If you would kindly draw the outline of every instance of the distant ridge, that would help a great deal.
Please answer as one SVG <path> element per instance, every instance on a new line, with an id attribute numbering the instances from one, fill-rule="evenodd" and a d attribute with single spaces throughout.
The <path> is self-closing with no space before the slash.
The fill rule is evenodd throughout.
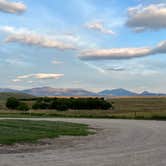
<path id="1" fill-rule="evenodd" d="M 100 92 L 97 93 L 82 89 L 78 88 L 61 88 L 43 87 L 37 87 L 35 88 L 28 89 L 22 90 L 18 90 L 6 88 L 0 88 L 0 92 L 20 93 L 27 94 L 35 96 L 74 96 L 72 97 L 77 96 L 94 96 L 98 97 L 98 96 L 102 97 L 109 96 L 117 97 L 130 96 L 166 96 L 166 94 L 162 93 L 154 93 L 146 91 L 142 92 L 143 93 L 138 93 L 121 88 L 116 89 L 104 90 Z"/>
<path id="2" fill-rule="evenodd" d="M 32 95 L 19 92 L 20 93 L 16 92 L 0 92 L 0 100 L 5 100 L 11 97 L 14 97 L 18 99 L 30 99 L 36 97 Z"/>
<path id="3" fill-rule="evenodd" d="M 140 95 L 134 92 L 130 91 L 120 88 L 119 89 L 105 90 L 98 93 L 99 95 L 108 96 L 135 96 Z"/>
<path id="4" fill-rule="evenodd" d="M 0 88 L 0 92 L 19 92 L 19 90 L 12 89 L 8 88 Z"/>
<path id="5" fill-rule="evenodd" d="M 144 96 L 166 96 L 166 94 L 160 93 L 154 93 L 146 91 L 143 92 L 139 95 Z"/>

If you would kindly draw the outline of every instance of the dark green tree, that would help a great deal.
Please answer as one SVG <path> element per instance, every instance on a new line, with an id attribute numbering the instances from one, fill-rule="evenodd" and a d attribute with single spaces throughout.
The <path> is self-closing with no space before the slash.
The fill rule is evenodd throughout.
<path id="1" fill-rule="evenodd" d="M 7 99 L 6 106 L 8 109 L 14 109 L 12 110 L 17 109 L 17 107 L 18 107 L 20 103 L 19 100 L 13 97 L 11 97 Z"/>

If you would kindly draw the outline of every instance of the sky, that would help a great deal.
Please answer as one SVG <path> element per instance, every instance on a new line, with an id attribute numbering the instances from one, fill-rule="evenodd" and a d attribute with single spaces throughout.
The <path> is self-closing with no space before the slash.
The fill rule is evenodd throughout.
<path id="1" fill-rule="evenodd" d="M 124 88 L 138 92 L 146 90 L 156 92 L 166 92 L 166 79 L 165 75 L 166 71 L 166 0 L 101 0 L 62 0 L 24 0 L 20 1 L 12 0 L 0 0 L 0 88 L 5 88 L 26 89 L 34 87 L 49 86 L 57 88 L 81 88 L 94 91 L 99 91 L 105 89 Z"/>

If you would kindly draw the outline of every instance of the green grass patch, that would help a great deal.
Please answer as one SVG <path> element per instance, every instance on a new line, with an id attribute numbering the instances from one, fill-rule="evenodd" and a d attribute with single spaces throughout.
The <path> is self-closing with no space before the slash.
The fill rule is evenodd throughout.
<path id="1" fill-rule="evenodd" d="M 37 140 L 45 138 L 53 138 L 61 136 L 88 136 L 86 135 L 93 133 L 89 131 L 88 125 L 72 123 L 64 122 L 58 122 L 44 121 L 16 120 L 0 120 L 0 144 L 10 144 L 26 142 L 34 142 L 34 144 Z"/>

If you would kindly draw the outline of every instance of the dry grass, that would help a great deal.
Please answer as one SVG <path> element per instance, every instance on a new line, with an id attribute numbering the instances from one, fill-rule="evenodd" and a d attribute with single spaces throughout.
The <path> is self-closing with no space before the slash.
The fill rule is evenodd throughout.
<path id="1" fill-rule="evenodd" d="M 166 97 L 123 97 L 121 98 L 112 98 L 108 99 L 109 101 L 113 103 L 114 109 L 116 111 L 121 112 L 142 111 L 166 111 Z"/>

